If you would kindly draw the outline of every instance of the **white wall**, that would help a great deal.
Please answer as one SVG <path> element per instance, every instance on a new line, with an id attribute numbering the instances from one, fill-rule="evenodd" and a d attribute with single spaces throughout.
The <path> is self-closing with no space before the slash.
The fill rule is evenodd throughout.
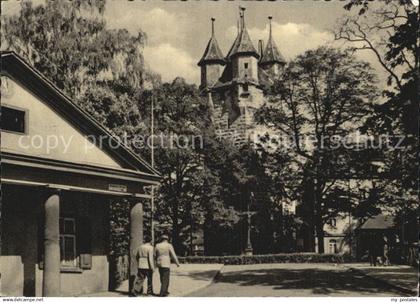
<path id="1" fill-rule="evenodd" d="M 1 101 L 2 105 L 19 108 L 27 111 L 27 132 L 25 135 L 1 131 L 1 151 L 33 156 L 50 159 L 61 160 L 78 163 L 114 167 L 121 167 L 109 155 L 100 149 L 91 145 L 84 135 L 45 103 L 37 98 L 19 84 L 9 79 L 8 80 L 12 86 L 12 93 L 7 97 L 3 96 Z M 59 143 L 54 147 L 56 138 Z M 5 77 L 1 77 L 3 82 Z"/>
<path id="2" fill-rule="evenodd" d="M 22 261 L 22 257 L 17 255 L 12 255 L 10 256 L 0 256 L 0 271 L 1 275 L 0 282 L 0 296 L 23 296 L 24 276 L 24 269 Z"/>

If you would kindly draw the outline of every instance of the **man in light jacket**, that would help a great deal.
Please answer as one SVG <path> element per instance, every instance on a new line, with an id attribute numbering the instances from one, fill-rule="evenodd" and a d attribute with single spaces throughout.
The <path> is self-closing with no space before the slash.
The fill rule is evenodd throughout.
<path id="1" fill-rule="evenodd" d="M 136 256 L 138 260 L 138 270 L 137 279 L 133 290 L 135 295 L 141 294 L 143 290 L 143 285 L 146 278 L 147 280 L 147 295 L 153 295 L 153 272 L 155 268 L 154 259 L 154 249 L 152 245 L 150 236 L 145 235 L 144 238 L 144 243 L 139 246 L 136 252 Z"/>
<path id="2" fill-rule="evenodd" d="M 161 285 L 160 297 L 161 296 L 165 297 L 169 295 L 168 288 L 169 288 L 170 272 L 171 258 L 175 262 L 178 267 L 180 265 L 172 244 L 169 243 L 169 237 L 166 235 L 162 235 L 160 243 L 156 245 L 155 252 L 156 260 L 159 270 Z"/>

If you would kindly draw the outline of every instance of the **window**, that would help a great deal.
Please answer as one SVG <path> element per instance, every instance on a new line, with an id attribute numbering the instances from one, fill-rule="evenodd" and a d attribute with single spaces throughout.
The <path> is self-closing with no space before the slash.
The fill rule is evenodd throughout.
<path id="1" fill-rule="evenodd" d="M 334 254 L 337 253 L 337 243 L 335 239 L 330 239 L 329 242 L 329 252 L 330 254 Z"/>
<path id="2" fill-rule="evenodd" d="M 25 133 L 25 118 L 26 112 L 23 110 L 16 109 L 4 106 L 1 106 L 1 129 L 4 130 L 19 133 Z"/>
<path id="3" fill-rule="evenodd" d="M 336 227 L 336 219 L 335 218 L 331 218 L 328 222 L 328 224 L 332 227 Z"/>
<path id="4" fill-rule="evenodd" d="M 248 92 L 248 84 L 244 84 L 243 86 L 243 90 L 244 92 Z"/>
<path id="5" fill-rule="evenodd" d="M 247 69 L 248 69 L 248 63 L 244 63 L 244 68 Z"/>
<path id="6" fill-rule="evenodd" d="M 64 267 L 77 267 L 76 242 L 76 222 L 75 218 L 69 218 L 60 218 L 60 255 L 61 265 Z"/>

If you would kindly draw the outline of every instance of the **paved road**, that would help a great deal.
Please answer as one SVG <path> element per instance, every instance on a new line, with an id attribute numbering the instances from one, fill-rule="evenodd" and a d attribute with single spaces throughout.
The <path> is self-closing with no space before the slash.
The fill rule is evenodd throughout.
<path id="1" fill-rule="evenodd" d="M 404 294 L 388 288 L 382 284 L 358 273 L 350 271 L 345 267 L 328 264 L 271 264 L 263 265 L 225 266 L 219 278 L 211 285 L 202 290 L 193 293 L 189 296 L 204 297 L 224 297 L 235 296 L 240 297 L 273 296 L 287 297 L 292 296 L 404 296 Z"/>

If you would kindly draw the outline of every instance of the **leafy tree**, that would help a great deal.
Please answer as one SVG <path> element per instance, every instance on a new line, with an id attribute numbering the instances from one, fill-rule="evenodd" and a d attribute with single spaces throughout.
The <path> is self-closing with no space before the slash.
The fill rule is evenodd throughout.
<path id="1" fill-rule="evenodd" d="M 43 5 L 34 6 L 30 1 L 22 1 L 20 12 L 12 16 L 2 15 L 2 50 L 14 50 L 61 89 L 97 120 L 115 134 L 120 136 L 142 134 L 147 130 L 144 117 L 140 114 L 144 110 L 139 106 L 138 99 L 143 90 L 143 84 L 148 81 L 158 85 L 160 80 L 158 76 L 146 69 L 143 56 L 143 49 L 145 42 L 145 33 L 140 31 L 137 35 L 132 35 L 126 30 L 108 30 L 103 15 L 106 1 L 100 0 L 46 1 Z M 111 255 L 116 257 L 127 254 L 128 246 L 128 232 L 129 214 L 127 201 L 111 201 Z"/>
<path id="2" fill-rule="evenodd" d="M 240 237 L 240 230 L 238 226 L 240 219 L 238 210 L 233 207 L 230 182 L 226 182 L 226 179 L 231 179 L 225 175 L 231 172 L 229 168 L 237 151 L 237 149 L 228 141 L 216 139 L 211 133 L 204 139 L 204 147 L 202 152 L 205 176 L 203 190 L 203 197 L 201 200 L 205 218 L 203 227 L 204 233 L 204 248 L 207 255 L 237 254 L 241 252 Z M 223 242 L 226 244 L 219 244 Z"/>
<path id="3" fill-rule="evenodd" d="M 369 102 L 377 96 L 375 85 L 376 80 L 371 67 L 367 63 L 356 60 L 350 51 L 342 51 L 324 47 L 314 50 L 310 50 L 299 56 L 293 61 L 289 63 L 284 73 L 267 94 L 271 95 L 270 102 L 259 111 L 257 115 L 258 121 L 272 129 L 274 134 L 280 135 L 281 142 L 279 147 L 287 146 L 291 165 L 295 171 L 294 177 L 300 180 L 300 186 L 291 189 L 301 202 L 307 207 L 310 214 L 306 216 L 311 232 L 318 237 L 319 252 L 323 253 L 323 226 L 328 220 L 349 207 L 341 196 L 348 196 L 348 189 L 338 182 L 346 176 L 342 173 L 349 168 L 343 158 L 349 158 L 349 151 L 335 140 L 340 137 L 346 139 L 359 128 L 370 113 Z"/>
<path id="4" fill-rule="evenodd" d="M 271 225 L 272 237 L 271 241 L 272 249 L 270 252 L 285 252 L 296 251 L 295 238 L 298 229 L 302 222 L 296 218 L 295 215 L 288 212 L 288 208 L 296 206 L 295 202 L 300 199 L 300 191 L 296 189 L 300 186 L 302 179 L 299 168 L 293 164 L 294 155 L 286 148 L 282 147 L 278 136 L 267 133 L 264 136 L 260 137 L 255 146 L 256 149 L 261 158 L 261 164 L 265 170 L 265 178 L 267 183 L 265 189 L 268 194 L 267 198 L 264 203 L 265 205 L 265 211 L 268 211 L 266 220 L 261 222 L 262 225 L 267 226 Z M 262 245 L 267 246 L 267 242 Z"/>
<path id="5" fill-rule="evenodd" d="M 135 138 L 139 136 L 147 138 L 150 133 L 150 97 L 155 98 L 156 133 L 167 135 L 203 135 L 208 127 L 206 104 L 200 97 L 196 88 L 179 79 L 170 84 L 160 84 L 159 76 L 146 69 L 143 56 L 143 50 L 146 34 L 140 31 L 137 35 L 130 35 L 127 30 L 108 30 L 103 15 L 106 1 L 72 1 L 58 0 L 35 6 L 29 1 L 22 2 L 19 14 L 14 16 L 2 16 L 2 49 L 13 50 L 23 57 L 60 88 L 98 121 L 119 137 L 127 137 L 130 145 L 136 152 L 150 159 L 150 150 L 148 145 L 137 146 Z M 216 217 L 225 210 L 221 200 L 206 204 L 202 201 L 204 197 L 203 182 L 215 179 L 206 177 L 203 167 L 203 150 L 179 147 L 175 141 L 174 148 L 156 146 L 156 166 L 165 176 L 157 202 L 160 225 L 173 226 L 173 237 L 175 245 L 180 251 L 185 250 L 188 230 L 200 223 L 203 203 L 209 212 L 215 213 Z M 128 213 L 124 203 L 112 202 L 112 236 L 115 240 L 111 244 L 116 256 L 125 254 L 127 249 L 127 239 Z M 148 91 L 143 88 L 145 83 L 153 83 L 152 91 Z M 210 207 L 215 206 L 214 212 Z"/>
<path id="6" fill-rule="evenodd" d="M 369 51 L 373 54 L 388 77 L 387 86 L 384 91 L 384 102 L 375 105 L 375 113 L 365 126 L 366 130 L 376 135 L 403 136 L 404 140 L 400 148 L 384 150 L 381 155 L 388 181 L 380 182 L 380 195 L 387 200 L 390 208 L 396 210 L 417 209 L 418 171 L 418 150 L 419 146 L 418 133 L 418 92 L 419 78 L 418 74 L 419 62 L 419 7 L 414 5 L 412 1 L 405 0 L 391 1 L 383 1 L 378 4 L 363 0 L 352 0 L 344 7 L 352 13 L 355 9 L 358 14 L 351 14 L 343 19 L 335 34 L 336 39 L 346 41 L 352 45 L 356 51 Z"/>
<path id="7" fill-rule="evenodd" d="M 189 234 L 184 232 L 187 227 L 191 227 L 198 216 L 199 208 L 199 199 L 201 195 L 204 178 L 202 158 L 200 152 L 202 140 L 202 134 L 209 124 L 207 103 L 199 94 L 198 89 L 193 85 L 186 84 L 183 79 L 177 78 L 171 83 L 165 83 L 151 91 L 144 94 L 142 98 L 143 102 L 149 103 L 153 100 L 155 107 L 154 113 L 155 117 L 155 130 L 154 142 L 156 165 L 163 177 L 160 188 L 157 204 L 157 218 L 160 224 L 167 224 L 167 233 L 171 225 L 172 238 L 174 246 L 178 252 L 183 253 L 188 249 L 184 244 Z"/>
<path id="8" fill-rule="evenodd" d="M 207 213 L 206 227 L 208 238 L 207 248 L 209 253 L 217 255 L 242 253 L 247 246 L 247 235 L 248 227 L 247 216 L 243 213 L 249 210 L 255 213 L 251 218 L 251 241 L 255 252 L 260 254 L 279 251 L 282 231 L 282 211 L 280 199 L 276 199 L 275 192 L 282 187 L 280 182 L 275 183 L 276 179 L 268 173 L 266 162 L 266 154 L 250 143 L 235 147 L 231 142 L 220 139 L 211 146 L 206 146 L 205 157 L 206 166 L 212 175 L 217 175 L 212 188 L 214 195 L 205 202 L 209 206 L 213 200 L 212 209 L 208 208 Z M 223 245 L 218 244 L 222 240 L 227 243 Z"/>
<path id="9" fill-rule="evenodd" d="M 45 5 L 34 6 L 28 1 L 22 1 L 20 14 L 11 16 L 2 16 L 2 49 L 14 50 L 73 99 L 84 109 L 111 130 L 120 135 L 126 131 L 133 133 L 137 131 L 141 117 L 136 106 L 136 101 L 145 81 L 155 81 L 157 76 L 146 69 L 142 53 L 145 41 L 145 33 L 140 32 L 136 35 L 129 34 L 127 30 L 108 30 L 103 15 L 105 7 L 105 1 L 98 0 L 92 1 L 60 1 L 46 1 Z M 128 110 L 122 112 L 121 107 Z"/>

